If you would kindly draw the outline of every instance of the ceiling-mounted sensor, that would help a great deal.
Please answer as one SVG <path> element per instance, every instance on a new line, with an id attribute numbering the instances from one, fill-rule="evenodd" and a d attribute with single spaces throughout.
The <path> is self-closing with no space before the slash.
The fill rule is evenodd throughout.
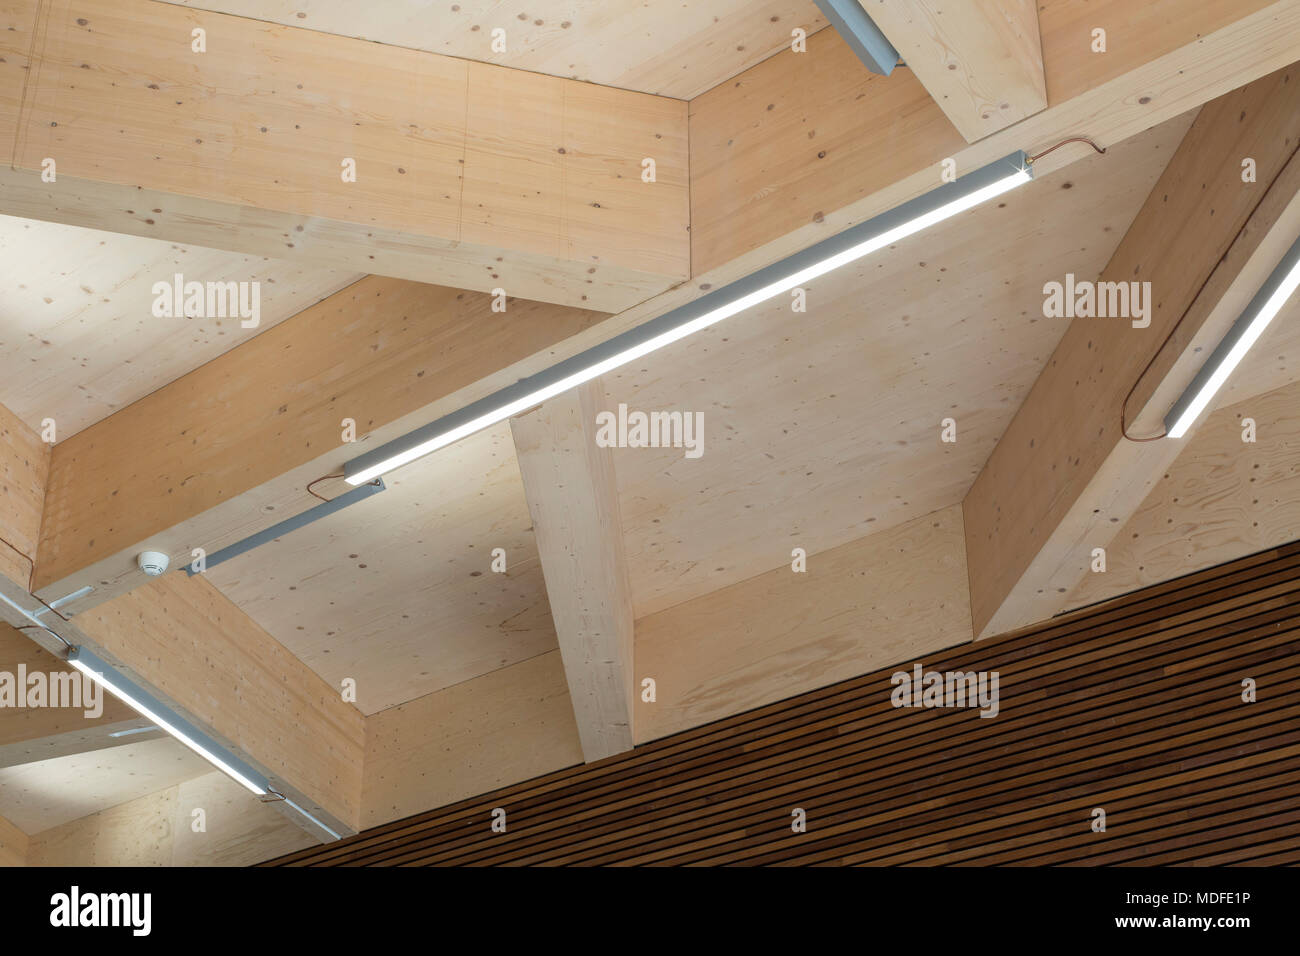
<path id="1" fill-rule="evenodd" d="M 169 566 L 169 556 L 164 553 L 153 551 L 146 551 L 139 554 L 137 560 L 139 568 L 148 576 L 157 576 L 163 574 Z"/>

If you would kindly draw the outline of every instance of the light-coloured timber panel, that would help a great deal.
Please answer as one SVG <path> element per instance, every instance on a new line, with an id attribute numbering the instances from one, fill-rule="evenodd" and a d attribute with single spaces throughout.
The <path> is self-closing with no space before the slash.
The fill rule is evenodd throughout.
<path id="1" fill-rule="evenodd" d="M 555 398 L 510 422 L 545 579 L 545 584 L 585 758 L 589 763 L 633 748 L 633 612 L 613 456 L 609 446 L 598 446 L 596 418 L 602 409 L 606 392 L 598 379 Z"/>
<path id="2" fill-rule="evenodd" d="M 502 423 L 394 472 L 385 479 L 387 490 L 207 571 L 207 579 L 333 688 L 346 678 L 356 680 L 357 708 L 368 715 L 557 648 L 556 640 L 523 487 L 507 423 Z M 505 551 L 506 572 L 492 572 L 494 549 Z"/>
<path id="3" fill-rule="evenodd" d="M 27 95 L 15 165 L 30 178 L 6 177 L 21 195 L 19 214 L 51 197 L 43 217 L 258 253 L 315 259 L 308 221 L 346 225 L 352 251 L 339 248 L 327 225 L 320 263 L 486 290 L 500 286 L 530 298 L 615 309 L 627 307 L 688 277 L 686 105 L 677 100 L 623 91 L 592 97 L 585 84 L 554 78 L 556 123 L 541 140 L 514 137 L 534 119 L 536 74 L 143 0 L 58 0 L 40 10 L 39 70 Z M 521 217 L 520 198 L 550 188 L 556 200 L 540 219 Z M 37 174 L 45 157 L 54 157 L 72 192 L 43 188 Z M 113 203 L 91 224 L 76 210 L 79 193 Z M 374 250 L 394 246 L 426 251 L 417 269 L 403 255 L 389 261 Z M 641 182 L 641 163 L 652 156 L 660 173 L 655 184 Z M 216 215 L 225 241 L 216 242 L 197 224 Z M 191 29 L 205 29 L 208 54 L 190 51 Z M 551 184 L 532 175 L 539 162 L 555 163 Z M 341 177 L 343 159 L 356 161 L 356 182 Z"/>
<path id="4" fill-rule="evenodd" d="M 225 774 L 214 772 L 181 783 L 177 788 L 170 866 L 246 866 L 285 853 L 315 845 L 318 841 L 268 805 L 264 804 Z M 195 809 L 202 809 L 206 830 L 197 833 L 193 826 Z"/>
<path id="5" fill-rule="evenodd" d="M 807 38 L 807 53 L 784 51 L 690 102 L 692 274 L 697 277 L 775 238 L 812 223 L 821 223 L 826 216 L 959 151 L 965 142 L 911 71 L 900 69 L 887 78 L 868 72 L 835 30 L 825 30 Z M 919 193 L 939 183 L 937 171 L 932 183 L 914 191 Z M 840 231 L 830 227 L 817 239 Z M 882 209 L 897 204 L 886 200 Z"/>
<path id="6" fill-rule="evenodd" d="M 19 829 L 6 819 L 0 816 L 0 867 L 17 867 L 27 865 L 29 842 L 28 835 Z"/>
<path id="7" fill-rule="evenodd" d="M 159 867 L 171 865 L 172 848 L 177 820 L 177 786 L 173 785 L 120 804 L 42 831 L 30 837 L 29 866 L 138 866 Z"/>
<path id="8" fill-rule="evenodd" d="M 43 706 L 16 707 L 12 702 L 0 708 L 0 766 L 5 764 L 4 754 L 16 745 L 25 745 L 39 752 L 42 739 L 79 732 L 101 736 L 119 728 L 113 725 L 136 720 L 138 714 L 113 696 L 103 693 L 99 708 L 90 707 L 82 697 L 83 707 L 49 707 L 50 697 Z M 42 674 L 47 686 L 55 675 L 76 674 L 72 668 L 35 643 L 22 632 L 0 621 L 0 672 L 8 674 L 16 681 L 21 667 L 27 675 Z M 86 711 L 100 710 L 100 717 L 86 717 Z M 75 683 L 79 688 L 83 678 L 76 676 Z"/>
<path id="9" fill-rule="evenodd" d="M 1225 24 L 1223 10 L 1204 8 L 1194 0 L 1170 0 L 1177 8 L 1177 25 L 1154 46 L 1144 45 L 1110 57 L 1108 72 L 1094 83 L 1088 74 L 1066 99 L 1052 88 L 1052 57 L 1067 74 L 1092 55 L 1086 42 L 1063 42 L 1055 52 L 1043 38 L 1050 108 L 968 146 L 908 69 L 898 69 L 888 79 L 867 73 L 835 32 L 827 29 L 810 38 L 807 53 L 782 52 L 691 102 L 693 289 L 714 268 L 727 276 L 747 265 L 746 272 L 895 206 L 940 184 L 941 160 L 954 158 L 959 172 L 970 171 L 1019 149 L 1031 152 L 1083 133 L 1109 146 L 1300 59 L 1300 3 L 1280 0 L 1257 10 L 1252 2 L 1234 10 Z M 1089 147 L 1073 143 L 1037 161 L 1039 175 L 1081 158 Z"/>
<path id="10" fill-rule="evenodd" d="M 370 827 L 582 762 L 583 753 L 570 701 L 560 652 L 556 650 L 437 692 L 367 718 L 362 827 Z M 483 824 L 486 828 L 492 822 L 485 813 Z"/>
<path id="11" fill-rule="evenodd" d="M 1030 624 L 1059 610 L 1059 598 L 1079 580 L 1059 581 L 1059 574 L 1086 567 L 1091 549 L 1108 543 L 1098 538 L 1114 515 L 1122 522 L 1178 450 L 1165 443 L 1134 444 L 1121 436 L 1121 407 L 1170 331 L 1188 312 L 1200 323 L 1240 263 L 1218 267 L 1300 141 L 1300 120 L 1293 70 L 1284 69 L 1205 106 L 1101 277 L 1105 281 L 1150 281 L 1150 326 L 1135 329 L 1127 319 L 1076 318 L 964 501 L 971 570 L 972 611 L 977 635 L 988 636 Z M 1259 182 L 1250 184 L 1241 181 L 1241 157 L 1257 158 Z M 1153 434 L 1132 424 L 1140 403 L 1137 399 L 1127 408 L 1131 435 Z"/>
<path id="12" fill-rule="evenodd" d="M 1300 57 L 1300 2 L 1281 0 L 1276 4 L 1064 104 L 1035 115 L 1013 129 L 987 137 L 955 154 L 962 170 L 999 158 L 1026 139 L 1052 143 L 1086 125 L 1105 141 L 1116 142 L 1196 106 L 1208 99 Z M 407 429 L 482 395 L 506 382 L 703 294 L 705 286 L 716 287 L 797 250 L 826 235 L 934 187 L 938 174 L 937 165 L 894 182 L 862 183 L 852 204 L 826 212 L 821 222 L 804 222 L 788 232 L 745 241 L 750 251 L 677 288 L 593 326 L 520 362 L 501 375 L 479 380 L 451 398 L 408 416 Z M 305 465 L 278 487 L 269 485 L 239 501 L 208 529 L 230 530 L 224 544 L 269 522 L 252 518 L 260 507 L 301 510 L 311 499 L 287 492 L 326 472 Z M 1090 154 L 1086 146 L 1068 146 L 1040 160 L 1036 167 L 1041 176 Z M 110 560 L 87 577 L 106 580 L 110 564 L 113 576 L 129 574 L 130 550 L 122 549 L 115 565 Z M 809 188 L 836 191 L 849 170 L 841 169 L 838 176 L 821 177 Z M 183 532 L 165 546 L 187 556 L 195 534 Z M 800 68 L 785 58 L 785 86 L 794 85 Z M 401 424 L 385 432 L 381 429 L 371 435 L 375 441 L 401 433 Z M 342 455 L 322 460 L 331 467 L 339 465 Z M 891 114 L 886 130 L 900 129 Z M 777 202 L 775 211 L 795 204 Z M 741 123 L 755 118 L 738 116 Z"/>
<path id="13" fill-rule="evenodd" d="M 0 574 L 27 589 L 35 561 L 51 459 L 51 446 L 41 440 L 40 435 L 4 405 L 0 403 Z"/>
<path id="14" fill-rule="evenodd" d="M 1185 315 L 1139 381 L 1126 406 L 1131 435 L 1162 434 L 1167 413 L 1189 387 L 1205 363 L 1300 236 L 1300 138 L 1289 157 L 1266 156 L 1262 180 L 1258 181 L 1259 197 L 1246 222 Z M 1285 352 L 1300 336 L 1287 320 L 1300 309 L 1300 303 L 1293 296 L 1231 376 L 1232 389 L 1222 388 L 1211 399 L 1210 411 L 1239 399 L 1264 393 L 1293 380 L 1285 365 Z M 1291 97 L 1295 109 L 1300 112 L 1300 96 Z M 1242 109 L 1237 115 L 1239 123 L 1249 113 Z M 1226 99 L 1226 106 L 1236 106 L 1234 100 Z M 1285 84 L 1279 92 L 1289 92 Z"/>
<path id="15" fill-rule="evenodd" d="M 866 11 L 964 138 L 971 142 L 1010 125 L 1047 107 L 1047 102 L 1036 0 L 998 0 L 997 4 L 963 0 L 859 0 Z"/>
<path id="16" fill-rule="evenodd" d="M 794 572 L 789 565 L 636 621 L 636 678 L 656 680 L 657 703 L 637 702 L 636 737 L 645 742 L 971 639 L 960 506 L 953 506 L 891 529 L 807 558 L 807 572 Z"/>
<path id="17" fill-rule="evenodd" d="M 637 618 L 787 564 L 793 544 L 821 552 L 961 501 L 1064 332 L 1066 323 L 1045 318 L 1035 309 L 1045 275 L 1100 273 L 1193 119 L 1185 114 L 981 207 L 807 284 L 806 313 L 795 313 L 784 296 L 602 377 L 609 395 L 603 408 L 703 413 L 703 455 L 688 460 L 681 449 L 619 448 L 614 450 Z M 941 420 L 951 415 L 957 422 L 957 442 L 940 441 Z"/>
<path id="18" fill-rule="evenodd" d="M 1121 527 L 1107 551 L 1107 572 L 1087 574 L 1062 604 L 1069 610 L 1209 567 L 1300 538 L 1300 381 L 1218 410 L 1200 426 L 1136 512 Z M 1248 417 L 1255 419 L 1257 442 L 1244 443 L 1242 419 Z"/>
<path id="19" fill-rule="evenodd" d="M 8 166 L 13 156 L 23 93 L 27 78 L 27 69 L 35 22 L 30 0 L 0 0 L 0 157 L 4 158 L 0 166 Z"/>
<path id="20" fill-rule="evenodd" d="M 1266 192 L 1178 325 L 1134 389 L 1128 405 L 1129 432 L 1140 436 L 1160 434 L 1166 414 L 1211 352 L 1244 310 L 1300 232 L 1300 154 L 1293 155 L 1272 181 L 1260 183 Z M 1074 591 L 1097 576 L 1123 581 L 1143 565 L 1129 561 L 1119 574 L 1092 572 L 1092 549 L 1102 547 L 1111 551 L 1130 543 L 1120 525 L 1130 523 L 1149 496 L 1157 492 L 1188 443 L 1196 444 L 1199 424 L 1182 438 L 1140 443 L 1118 442 L 1021 580 L 1030 584 L 1004 603 L 1007 608 L 1022 608 L 1022 621 L 1074 605 L 1060 596 Z M 1278 382 L 1289 385 L 1297 377 L 1287 367 L 1287 354 L 1295 351 L 1300 302 L 1291 301 L 1231 377 L 1232 388 L 1222 388 L 1211 403 L 1211 409 L 1265 394 Z M 1244 119 L 1251 111 L 1244 109 L 1229 116 Z"/>
<path id="21" fill-rule="evenodd" d="M 31 838 L 31 864 L 35 866 L 246 866 L 282 853 L 313 846 L 316 841 L 222 773 L 211 772 L 118 805 L 39 832 Z M 196 832 L 194 810 L 203 809 L 204 831 Z"/>
<path id="22" fill-rule="evenodd" d="M 5 216 L 0 218 L 0 281 L 6 290 L 0 340 L 0 401 L 38 432 L 44 419 L 53 418 L 59 442 L 361 278 L 357 274 L 167 242 Z M 260 318 L 256 328 L 244 329 L 239 316 L 154 317 L 153 285 L 161 281 L 171 287 L 179 273 L 185 281 L 256 283 Z"/>
<path id="23" fill-rule="evenodd" d="M 328 814 L 345 825 L 355 827 L 359 806 L 365 718 L 351 705 L 343 701 L 340 688 L 331 687 L 233 605 L 208 581 L 173 571 L 132 592 L 76 616 L 77 625 L 111 658 L 122 661 L 131 671 L 288 785 L 298 788 Z"/>
<path id="24" fill-rule="evenodd" d="M 1049 104 L 1054 106 L 1124 74 L 1137 64 L 1148 62 L 1186 46 L 1200 44 L 1207 36 L 1271 5 L 1269 0 L 1144 0 L 1140 4 L 1124 0 L 1039 0 L 1036 5 Z M 1105 29 L 1106 52 L 1092 52 L 1094 29 Z M 1152 89 L 1146 95 L 1157 97 L 1160 91 Z"/>
<path id="25" fill-rule="evenodd" d="M 174 739 L 166 737 L 93 752 L 60 757 L 34 763 L 0 769 L 0 813 L 30 835 L 173 786 L 180 782 L 210 772 L 212 768 L 208 762 Z"/>
<path id="26" fill-rule="evenodd" d="M 545 350 L 598 321 L 599 314 L 535 302 L 509 301 L 507 312 L 493 312 L 491 296 L 379 277 L 367 277 L 55 447 L 35 587 L 60 597 L 90 583 L 98 589 L 92 601 L 139 583 L 133 555 L 146 546 L 172 554 L 174 563 L 189 562 L 192 547 L 212 552 L 319 502 L 304 491 L 308 482 L 336 472 L 346 460 L 437 417 L 439 401 L 444 413 L 526 374 L 512 364 L 527 360 L 535 371 L 551 361 Z M 359 443 L 343 443 L 342 419 L 354 419 Z M 316 489 L 329 498 L 348 487 L 338 481 Z"/>
<path id="27" fill-rule="evenodd" d="M 126 746 L 145 741 L 163 739 L 168 735 L 145 718 L 134 715 L 128 719 L 107 723 L 96 723 L 81 721 L 71 729 L 36 737 L 24 737 L 13 743 L 0 744 L 0 768 L 13 767 Z M 9 717 L 0 717 L 1 723 Z M 112 758 L 105 756 L 106 762 Z"/>
<path id="28" fill-rule="evenodd" d="M 678 5 L 670 10 L 638 0 L 569 0 L 560 7 L 521 0 L 462 0 L 458 3 L 431 4 L 420 0 L 385 0 L 358 16 L 352 0 L 173 0 L 190 7 L 239 15 L 310 29 L 621 88 L 690 99 L 790 44 L 792 29 L 798 27 L 812 33 L 826 25 L 812 0 L 716 0 Z M 507 51 L 493 52 L 491 31 L 499 26 L 507 31 Z"/>

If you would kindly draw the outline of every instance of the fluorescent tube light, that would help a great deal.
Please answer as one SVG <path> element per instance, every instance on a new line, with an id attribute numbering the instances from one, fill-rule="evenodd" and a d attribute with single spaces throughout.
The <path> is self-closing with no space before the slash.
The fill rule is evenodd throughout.
<path id="1" fill-rule="evenodd" d="M 1197 419 L 1286 302 L 1300 284 L 1300 239 L 1296 240 L 1259 290 L 1166 417 L 1165 424 L 1167 438 L 1181 438 Z"/>
<path id="2" fill-rule="evenodd" d="M 929 192 L 631 330 L 516 383 L 346 463 L 345 480 L 358 486 L 650 353 L 905 238 L 1032 180 L 1032 173 L 1024 152 L 1016 152 Z"/>
<path id="3" fill-rule="evenodd" d="M 69 651 L 67 659 L 72 666 L 146 718 L 256 795 L 265 796 L 269 791 L 266 781 L 251 768 L 184 720 L 171 713 L 148 694 L 126 679 L 109 665 L 81 647 L 74 647 Z"/>

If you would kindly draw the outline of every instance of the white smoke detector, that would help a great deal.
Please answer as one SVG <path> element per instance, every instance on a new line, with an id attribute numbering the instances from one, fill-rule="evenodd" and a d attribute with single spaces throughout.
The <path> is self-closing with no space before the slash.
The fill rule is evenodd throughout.
<path id="1" fill-rule="evenodd" d="M 138 567 L 148 576 L 158 576 L 164 573 L 169 565 L 169 556 L 164 553 L 153 551 L 144 551 L 137 556 Z"/>

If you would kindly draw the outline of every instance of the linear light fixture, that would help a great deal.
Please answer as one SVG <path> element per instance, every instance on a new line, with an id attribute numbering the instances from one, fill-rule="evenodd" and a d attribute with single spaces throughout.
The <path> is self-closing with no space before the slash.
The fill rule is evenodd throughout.
<path id="1" fill-rule="evenodd" d="M 1196 420 L 1300 284 L 1300 239 L 1297 239 L 1259 290 L 1165 418 L 1166 436 L 1172 438 L 1182 437 Z"/>
<path id="2" fill-rule="evenodd" d="M 67 659 L 72 666 L 156 725 L 126 734 L 160 728 L 259 797 L 273 796 L 278 797 L 322 831 L 338 841 L 341 835 L 289 798 L 272 789 L 266 777 L 122 674 L 115 668 L 82 646 L 69 648 Z"/>
<path id="3" fill-rule="evenodd" d="M 153 723 L 258 796 L 267 796 L 270 791 L 267 780 L 240 759 L 183 719 L 94 654 L 81 647 L 74 647 L 68 651 L 67 661 L 75 668 Z"/>
<path id="4" fill-rule="evenodd" d="M 879 29 L 858 0 L 815 0 L 816 4 L 829 23 L 870 71 L 888 77 L 900 59 L 896 49 Z"/>
<path id="5" fill-rule="evenodd" d="M 344 469 L 347 482 L 357 486 L 537 405 L 546 400 L 856 260 L 1032 180 L 1032 172 L 1025 153 L 1020 150 L 838 234 L 540 372 L 536 373 L 348 462 Z"/>

